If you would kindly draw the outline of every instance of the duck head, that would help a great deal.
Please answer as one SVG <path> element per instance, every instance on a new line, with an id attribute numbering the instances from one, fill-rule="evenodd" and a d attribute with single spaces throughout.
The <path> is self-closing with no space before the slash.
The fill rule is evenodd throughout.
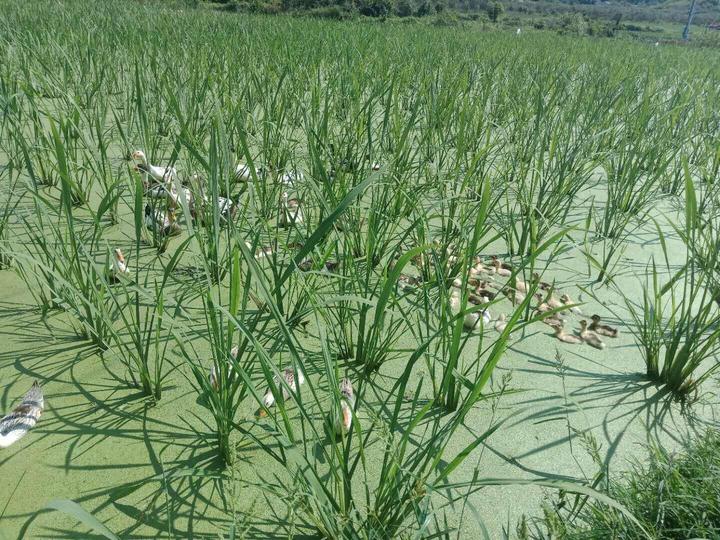
<path id="1" fill-rule="evenodd" d="M 134 161 L 138 161 L 143 164 L 147 164 L 147 158 L 143 151 L 139 150 L 135 150 L 131 155 L 131 157 Z"/>

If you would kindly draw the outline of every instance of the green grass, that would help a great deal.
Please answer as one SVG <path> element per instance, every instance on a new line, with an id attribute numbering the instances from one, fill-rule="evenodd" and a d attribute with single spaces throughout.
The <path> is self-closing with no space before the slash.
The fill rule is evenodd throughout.
<path id="1" fill-rule="evenodd" d="M 705 434 L 685 444 L 681 453 L 671 453 L 658 446 L 648 447 L 647 460 L 637 460 L 627 472 L 610 481 L 607 487 L 608 495 L 626 507 L 638 520 L 645 531 L 602 503 L 590 502 L 575 514 L 568 512 L 568 501 L 559 500 L 545 506 L 545 518 L 536 521 L 522 522 L 518 528 L 518 537 L 523 538 L 593 539 L 610 538 L 643 539 L 667 539 L 716 538 L 720 533 L 720 497 L 718 460 L 720 456 L 720 437 L 715 430 L 708 430 Z"/>
<path id="2" fill-rule="evenodd" d="M 264 494 L 286 505 L 285 531 L 351 538 L 447 536 L 453 534 L 458 502 L 506 480 L 491 474 L 462 477 L 488 441 L 499 439 L 518 411 L 501 415 L 492 403 L 513 394 L 497 372 L 508 363 L 508 350 L 542 327 L 535 292 L 550 298 L 531 277 L 537 272 L 552 283 L 568 259 L 587 261 L 588 273 L 575 272 L 560 288 L 586 287 L 592 295 L 611 294 L 629 271 L 650 283 L 641 309 L 636 289 L 618 291 L 615 301 L 626 295 L 633 330 L 647 357 L 648 373 L 679 394 L 706 382 L 717 367 L 717 192 L 716 103 L 720 96 L 719 61 L 701 51 L 562 37 L 544 33 L 463 32 L 452 29 L 219 14 L 149 3 L 93 4 L 80 0 L 66 5 L 47 2 L 32 10 L 19 1 L 7 1 L 0 17 L 0 97 L 6 105 L 0 131 L 1 180 L 0 255 L 8 257 L 45 318 L 63 320 L 92 345 L 93 358 L 113 386 L 137 388 L 147 421 L 162 404 L 192 395 L 192 420 L 224 482 L 258 460 L 273 464 L 272 474 L 262 477 Z M 469 266 L 496 254 L 513 266 L 506 276 L 485 277 L 498 294 L 488 305 L 471 305 Z M 140 148 L 154 165 L 178 169 L 167 188 L 180 196 L 149 199 L 129 157 Z M 349 376 L 356 391 L 352 431 L 340 433 L 333 427 L 341 404 L 337 381 Z M 527 484 L 557 486 L 611 503 L 592 481 L 536 475 Z M 664 266 L 625 257 L 641 233 L 664 251 Z M 177 213 L 180 234 L 172 236 L 144 223 L 145 204 L 153 211 Z M 116 283 L 105 274 L 115 247 L 127 254 L 131 271 Z M 489 326 L 466 332 L 463 320 L 486 309 L 494 316 Z M 282 224 L 283 202 L 298 198 L 304 219 Z M 306 383 L 294 390 L 278 376 L 286 368 L 305 373 Z M 239 180 L 234 170 L 241 161 L 252 171 L 249 179 Z M 514 306 L 508 300 L 523 283 L 528 295 Z M 235 210 L 226 214 L 215 202 L 229 197 Z M 456 306 L 449 289 L 456 278 L 462 291 Z M 500 312 L 508 317 L 504 331 L 493 328 Z M 264 405 L 268 391 L 277 403 Z M 101 437 L 122 436 L 120 428 Z M 660 217 L 659 204 L 672 212 Z"/>

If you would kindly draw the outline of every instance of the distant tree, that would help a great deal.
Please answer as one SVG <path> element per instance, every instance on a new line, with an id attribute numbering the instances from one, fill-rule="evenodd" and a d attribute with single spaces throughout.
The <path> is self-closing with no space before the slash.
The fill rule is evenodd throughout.
<path id="1" fill-rule="evenodd" d="M 399 17 L 407 17 L 412 16 L 413 12 L 413 7 L 409 0 L 397 0 L 395 4 L 395 10 L 394 8 L 395 14 Z"/>
<path id="2" fill-rule="evenodd" d="M 495 1 L 488 4 L 486 9 L 488 16 L 492 22 L 497 22 L 497 21 L 504 11 L 503 5 L 499 2 Z"/>
<path id="3" fill-rule="evenodd" d="M 390 13 L 391 7 L 390 0 L 359 0 L 357 3 L 357 10 L 363 15 L 373 17 L 385 17 Z"/>
<path id="4" fill-rule="evenodd" d="M 431 11 L 431 6 L 428 0 L 423 0 L 418 6 L 416 13 L 417 17 L 422 17 L 430 15 Z"/>

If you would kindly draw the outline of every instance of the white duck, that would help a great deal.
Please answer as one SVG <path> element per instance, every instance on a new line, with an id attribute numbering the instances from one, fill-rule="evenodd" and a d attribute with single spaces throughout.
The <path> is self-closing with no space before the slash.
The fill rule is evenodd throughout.
<path id="1" fill-rule="evenodd" d="M 252 178 L 252 171 L 249 165 L 241 162 L 237 164 L 235 171 L 235 177 L 237 181 L 244 182 L 249 182 Z M 260 176 L 264 171 L 261 167 L 255 167 L 255 175 Z"/>
<path id="2" fill-rule="evenodd" d="M 152 207 L 150 205 L 146 205 L 144 223 L 149 230 L 154 231 L 158 234 L 165 236 L 174 236 L 180 234 L 181 230 L 180 226 L 177 223 L 174 209 L 169 209 L 166 213 L 161 210 L 157 210 L 153 213 Z"/>
<path id="3" fill-rule="evenodd" d="M 137 150 L 132 153 L 132 159 L 137 163 L 136 170 L 146 174 L 156 182 L 167 182 L 173 180 L 177 177 L 177 170 L 173 167 L 163 167 L 150 164 L 144 152 L 140 150 Z"/>
<path id="4" fill-rule="evenodd" d="M 18 406 L 10 413 L 0 420 L 0 448 L 6 448 L 16 442 L 26 434 L 31 428 L 35 426 L 40 417 L 44 407 L 44 399 L 42 390 L 37 381 L 35 381 Z"/>
<path id="5" fill-rule="evenodd" d="M 287 187 L 292 187 L 298 182 L 302 182 L 304 179 L 304 174 L 300 171 L 296 170 L 294 171 L 290 171 L 283 173 L 280 179 L 281 184 Z"/>

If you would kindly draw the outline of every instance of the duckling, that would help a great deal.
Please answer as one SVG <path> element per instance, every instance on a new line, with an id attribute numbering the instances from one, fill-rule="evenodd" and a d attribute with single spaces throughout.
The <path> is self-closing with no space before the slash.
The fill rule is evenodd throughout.
<path id="1" fill-rule="evenodd" d="M 477 274 L 483 274 L 481 273 L 487 274 L 494 273 L 494 267 L 487 267 L 482 261 L 479 257 L 475 257 L 473 265 L 471 271 Z"/>
<path id="2" fill-rule="evenodd" d="M 495 323 L 494 327 L 497 332 L 501 333 L 506 329 L 508 322 L 506 319 L 506 315 L 501 313 Z"/>
<path id="3" fill-rule="evenodd" d="M 554 329 L 554 336 L 559 340 L 565 343 L 572 344 L 580 344 L 584 341 L 579 337 L 568 334 L 564 331 L 564 325 L 560 320 L 560 323 L 551 325 Z"/>
<path id="4" fill-rule="evenodd" d="M 342 378 L 339 384 L 341 415 L 336 420 L 335 427 L 336 433 L 342 432 L 347 433 L 351 428 L 353 416 L 353 410 L 355 406 L 355 399 L 353 387 L 351 381 L 347 378 Z"/>
<path id="5" fill-rule="evenodd" d="M 113 260 L 109 265 L 107 270 L 107 274 L 110 279 L 114 281 L 118 279 L 122 275 L 129 273 L 129 269 L 125 258 L 122 252 L 118 247 L 114 251 L 114 256 Z"/>
<path id="6" fill-rule="evenodd" d="M 532 282 L 535 284 L 537 284 L 538 288 L 545 291 L 550 289 L 552 286 L 551 284 L 540 280 L 540 275 L 536 271 L 533 275 Z"/>
<path id="7" fill-rule="evenodd" d="M 137 162 L 135 168 L 138 172 L 144 173 L 155 181 L 160 182 L 167 182 L 173 180 L 177 177 L 177 172 L 175 168 L 171 167 L 162 167 L 149 164 L 148 159 L 142 150 L 135 150 L 131 156 L 133 161 Z"/>
<path id="8" fill-rule="evenodd" d="M 295 198 L 289 200 L 287 192 L 283 192 L 282 196 L 281 209 L 279 223 L 280 227 L 286 227 L 292 224 L 299 224 L 303 222 L 303 216 L 299 200 Z"/>
<path id="9" fill-rule="evenodd" d="M 540 304 L 538 305 L 537 310 L 541 312 L 545 312 L 562 307 L 564 304 L 559 300 L 552 295 L 553 291 L 552 287 L 548 289 L 544 297 L 541 293 L 536 293 L 535 297 L 539 299 Z"/>
<path id="10" fill-rule="evenodd" d="M 608 325 L 600 324 L 601 318 L 599 315 L 595 314 L 591 316 L 592 323 L 589 326 L 589 330 L 593 331 L 598 334 L 614 338 L 616 338 L 618 334 L 618 329 L 612 327 Z"/>
<path id="11" fill-rule="evenodd" d="M 487 326 L 491 321 L 491 314 L 486 308 L 485 310 L 479 311 L 468 312 L 465 316 L 463 323 L 463 327 L 467 330 L 474 330 L 482 320 L 482 326 Z"/>
<path id="12" fill-rule="evenodd" d="M 586 320 L 580 321 L 581 330 L 579 334 L 581 339 L 586 343 L 591 346 L 597 349 L 605 349 L 605 343 L 601 340 L 597 334 L 589 330 L 588 329 L 588 325 Z"/>
<path id="13" fill-rule="evenodd" d="M 552 289 L 549 289 L 545 301 L 551 309 L 557 309 L 562 307 L 565 305 L 559 299 L 552 295 Z"/>
<path id="14" fill-rule="evenodd" d="M 314 262 L 312 258 L 311 257 L 307 257 L 299 263 L 298 264 L 298 269 L 303 272 L 305 272 L 309 271 L 313 268 Z"/>
<path id="15" fill-rule="evenodd" d="M 297 377 L 296 372 L 292 367 L 285 367 L 282 373 L 283 380 L 285 384 L 282 384 L 280 378 L 276 375 L 273 379 L 273 383 L 278 389 L 282 391 L 284 400 L 288 400 L 291 396 L 290 391 L 295 392 L 300 385 L 304 384 L 305 380 L 303 372 L 301 370 L 297 370 Z M 263 398 L 263 404 L 264 408 L 260 410 L 258 414 L 262 417 L 266 415 L 265 408 L 268 408 L 274 405 L 276 400 L 271 387 L 269 387 L 266 392 Z"/>
<path id="16" fill-rule="evenodd" d="M 552 309 L 547 303 L 542 301 L 542 298 L 538 299 L 540 300 L 538 304 L 535 309 L 540 313 L 545 313 L 551 311 Z"/>
<path id="17" fill-rule="evenodd" d="M 511 265 L 507 263 L 500 261 L 498 257 L 494 255 L 492 256 L 491 257 L 491 262 L 494 266 L 496 264 L 495 261 L 497 261 L 500 263 L 500 267 L 506 270 L 508 270 L 512 271 L 513 269 Z"/>
<path id="18" fill-rule="evenodd" d="M 530 286 L 528 283 L 516 277 L 514 287 L 515 289 L 524 294 L 527 294 L 529 290 Z"/>
<path id="19" fill-rule="evenodd" d="M 508 277 L 512 275 L 512 270 L 506 267 L 507 265 L 503 266 L 501 262 L 497 257 L 493 256 L 492 260 L 492 264 L 494 268 L 494 273 L 500 276 L 504 277 Z"/>
<path id="20" fill-rule="evenodd" d="M 420 281 L 418 278 L 402 273 L 401 273 L 398 279 L 398 283 L 404 291 L 409 292 L 415 290 Z"/>
<path id="21" fill-rule="evenodd" d="M 481 298 L 483 303 L 488 303 L 492 301 L 496 298 L 496 294 L 492 292 L 487 289 L 487 282 L 484 281 L 479 283 L 475 290 L 475 294 Z"/>
<path id="22" fill-rule="evenodd" d="M 473 330 L 478 324 L 482 318 L 484 324 L 489 324 L 491 318 L 490 313 L 486 310 L 481 311 L 472 311 L 465 314 L 463 325 L 466 330 Z M 461 294 L 459 289 L 453 288 L 450 299 L 451 310 L 455 315 L 461 312 Z"/>
<path id="23" fill-rule="evenodd" d="M 44 399 L 42 390 L 37 381 L 35 381 L 18 406 L 10 413 L 0 420 L 0 448 L 6 448 L 16 442 L 26 434 L 36 424 L 40 417 L 44 407 Z"/>
<path id="24" fill-rule="evenodd" d="M 579 307 L 575 306 L 574 303 L 569 296 L 570 295 L 565 294 L 561 296 L 560 300 L 563 305 L 568 306 L 573 306 L 569 308 L 571 312 L 577 315 L 581 315 L 582 313 Z"/>
<path id="25" fill-rule="evenodd" d="M 526 295 L 517 291 L 514 289 L 504 289 L 503 291 L 505 295 L 506 295 L 513 305 L 519 305 L 526 300 Z"/>
<path id="26" fill-rule="evenodd" d="M 174 236 L 180 234 L 181 230 L 180 226 L 177 223 L 174 209 L 170 209 L 166 212 L 157 209 L 153 214 L 152 206 L 146 204 L 145 211 L 145 219 L 144 221 L 147 228 L 163 236 Z"/>

